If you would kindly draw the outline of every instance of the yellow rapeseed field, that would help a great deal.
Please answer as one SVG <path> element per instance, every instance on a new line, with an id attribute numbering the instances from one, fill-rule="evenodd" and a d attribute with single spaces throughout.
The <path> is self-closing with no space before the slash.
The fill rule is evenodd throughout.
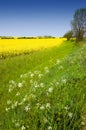
<path id="1" fill-rule="evenodd" d="M 37 50 L 45 48 L 48 48 L 56 46 L 60 46 L 65 39 L 63 38 L 57 38 L 53 39 L 55 38 L 45 39 L 19 39 L 16 38 L 12 39 L 0 39 L 0 54 L 3 53 L 11 53 L 15 52 L 13 53 L 17 52 L 15 53 L 19 52 L 17 53 L 21 52 L 19 53 L 26 51 Z"/>

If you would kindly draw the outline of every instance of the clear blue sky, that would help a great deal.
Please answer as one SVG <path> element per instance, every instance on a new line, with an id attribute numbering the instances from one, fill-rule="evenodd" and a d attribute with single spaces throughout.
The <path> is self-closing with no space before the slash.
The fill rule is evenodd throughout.
<path id="1" fill-rule="evenodd" d="M 69 30 L 71 29 L 70 22 L 72 20 L 75 10 L 81 8 L 86 8 L 86 0 L 0 0 L 0 35 L 17 36 L 33 36 L 48 35 L 57 36 L 61 36 Z"/>

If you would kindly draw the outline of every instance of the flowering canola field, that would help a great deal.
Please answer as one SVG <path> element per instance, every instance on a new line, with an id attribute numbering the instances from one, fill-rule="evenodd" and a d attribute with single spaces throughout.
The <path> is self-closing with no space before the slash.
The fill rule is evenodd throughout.
<path id="1" fill-rule="evenodd" d="M 44 48 L 48 48 L 56 46 L 60 46 L 65 39 L 63 38 L 58 38 L 52 39 L 54 38 L 50 39 L 18 39 L 14 38 L 16 39 L 0 39 L 0 53 L 8 53 L 6 52 L 11 53 L 16 53 L 28 51 L 35 50 L 39 50 Z"/>

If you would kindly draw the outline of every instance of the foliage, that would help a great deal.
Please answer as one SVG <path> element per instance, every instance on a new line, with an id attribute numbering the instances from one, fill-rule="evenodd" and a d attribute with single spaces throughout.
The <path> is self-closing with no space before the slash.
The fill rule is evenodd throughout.
<path id="1" fill-rule="evenodd" d="M 69 32 L 65 33 L 63 37 L 67 38 L 67 40 L 71 40 L 69 39 L 73 37 L 73 32 L 71 31 L 67 31 Z"/>
<path id="2" fill-rule="evenodd" d="M 17 37 L 17 39 L 36 39 L 36 37 Z"/>
<path id="3" fill-rule="evenodd" d="M 0 36 L 1 39 L 14 39 L 14 37 L 10 36 Z"/>
<path id="4" fill-rule="evenodd" d="M 45 38 L 46 39 L 51 38 L 51 39 L 56 37 L 52 36 L 49 36 L 45 35 L 46 36 L 38 36 L 38 39 L 44 39 Z"/>
<path id="5" fill-rule="evenodd" d="M 72 25 L 72 29 L 76 38 L 76 41 L 82 41 L 85 33 L 86 33 L 86 8 L 81 8 L 83 9 L 78 9 L 76 10 L 74 15 L 73 18 Z"/>

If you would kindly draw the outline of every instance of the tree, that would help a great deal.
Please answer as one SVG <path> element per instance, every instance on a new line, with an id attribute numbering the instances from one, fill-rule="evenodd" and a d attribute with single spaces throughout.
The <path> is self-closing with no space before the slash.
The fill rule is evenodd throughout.
<path id="1" fill-rule="evenodd" d="M 86 32 L 86 8 L 81 8 L 83 9 L 77 9 L 75 12 L 74 16 L 73 17 L 72 26 L 72 30 L 76 38 L 77 43 L 78 41 L 82 41 L 84 36 Z"/>
<path id="2" fill-rule="evenodd" d="M 63 37 L 67 38 L 67 40 L 71 40 L 69 39 L 73 37 L 73 32 L 71 31 L 67 31 L 69 32 L 65 33 Z"/>

